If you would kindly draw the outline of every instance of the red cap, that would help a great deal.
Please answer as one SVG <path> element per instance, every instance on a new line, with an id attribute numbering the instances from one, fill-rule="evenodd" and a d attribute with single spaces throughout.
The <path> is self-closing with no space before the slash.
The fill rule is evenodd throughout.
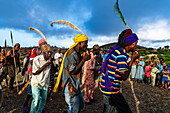
<path id="1" fill-rule="evenodd" d="M 46 42 L 44 39 L 40 39 L 42 40 L 39 40 L 39 47 L 41 43 Z"/>

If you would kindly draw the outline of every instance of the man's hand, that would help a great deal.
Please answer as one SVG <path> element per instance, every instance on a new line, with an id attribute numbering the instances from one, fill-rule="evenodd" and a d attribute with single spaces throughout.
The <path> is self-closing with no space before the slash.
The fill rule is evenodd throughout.
<path id="1" fill-rule="evenodd" d="M 140 53 L 136 51 L 132 53 L 132 58 L 130 58 L 134 61 L 140 57 Z"/>
<path id="2" fill-rule="evenodd" d="M 83 58 L 84 61 L 86 61 L 90 59 L 91 59 L 91 55 L 87 53 L 86 52 Z"/>

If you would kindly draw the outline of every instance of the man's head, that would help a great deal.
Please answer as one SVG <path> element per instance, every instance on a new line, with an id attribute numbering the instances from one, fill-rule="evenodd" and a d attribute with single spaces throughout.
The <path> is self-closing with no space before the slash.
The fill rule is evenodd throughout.
<path id="1" fill-rule="evenodd" d="M 103 50 L 103 54 L 106 54 L 106 50 Z"/>
<path id="2" fill-rule="evenodd" d="M 152 61 L 156 60 L 155 59 L 152 55 L 151 60 Z"/>
<path id="3" fill-rule="evenodd" d="M 75 45 L 76 43 L 78 47 L 79 46 L 80 51 L 86 51 L 88 44 L 88 37 L 84 34 L 77 34 L 74 39 Z"/>
<path id="4" fill-rule="evenodd" d="M 162 58 L 159 59 L 160 62 L 165 60 Z"/>
<path id="5" fill-rule="evenodd" d="M 126 50 L 127 48 L 129 52 L 130 51 L 134 52 L 136 50 L 137 46 L 138 38 L 136 34 L 132 33 L 131 29 L 127 29 L 123 31 L 122 31 L 119 36 L 118 41 L 118 47 L 121 48 L 125 48 L 126 46 Z"/>
<path id="6" fill-rule="evenodd" d="M 45 44 L 41 46 L 41 50 L 43 54 L 45 60 L 48 60 L 51 56 L 52 55 L 51 48 L 49 44 Z"/>
<path id="7" fill-rule="evenodd" d="M 3 49 L 1 49 L 1 54 L 4 55 L 5 54 L 5 50 Z"/>
<path id="8" fill-rule="evenodd" d="M 93 52 L 94 56 L 95 54 L 99 54 L 99 50 L 100 48 L 98 44 L 95 44 L 93 47 Z"/>
<path id="9" fill-rule="evenodd" d="M 38 42 L 39 47 L 40 47 L 45 44 L 47 44 L 47 42 L 43 39 L 39 40 L 39 44 Z"/>
<path id="10" fill-rule="evenodd" d="M 142 55 L 141 57 L 140 55 L 139 60 L 142 61 L 143 59 Z"/>
<path id="11" fill-rule="evenodd" d="M 61 48 L 59 48 L 57 49 L 58 53 L 61 53 Z"/>
<path id="12" fill-rule="evenodd" d="M 148 62 L 146 62 L 147 67 L 150 63 Z"/>
<path id="13" fill-rule="evenodd" d="M 168 65 L 166 65 L 165 68 L 165 70 L 168 70 Z"/>
<path id="14" fill-rule="evenodd" d="M 163 59 L 161 62 L 160 60 L 160 64 L 163 65 L 164 63 Z"/>
<path id="15" fill-rule="evenodd" d="M 20 47 L 20 44 L 18 43 L 16 43 L 14 47 L 15 52 L 16 51 L 19 51 Z"/>
<path id="16" fill-rule="evenodd" d="M 153 67 L 156 67 L 156 64 L 154 62 Z"/>

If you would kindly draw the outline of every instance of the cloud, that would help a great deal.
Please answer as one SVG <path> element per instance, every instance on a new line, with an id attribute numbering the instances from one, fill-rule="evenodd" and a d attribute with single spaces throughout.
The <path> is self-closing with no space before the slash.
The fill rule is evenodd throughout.
<path id="1" fill-rule="evenodd" d="M 140 39 L 145 40 L 166 40 L 170 39 L 170 21 L 164 19 L 154 20 L 154 21 L 150 19 L 148 20 L 150 21 L 140 22 L 139 26 L 138 24 L 139 27 L 136 32 L 137 32 L 138 35 Z"/>
<path id="2" fill-rule="evenodd" d="M 12 30 L 15 37 L 15 41 L 22 42 L 22 45 L 26 46 L 30 46 L 37 45 L 37 41 L 41 38 L 36 32 L 32 32 L 28 31 L 28 27 L 34 27 L 42 31 L 47 38 L 51 45 L 62 46 L 68 47 L 74 43 L 73 41 L 74 35 L 80 33 L 68 27 L 64 27 L 63 25 L 55 25 L 52 28 L 50 25 L 51 22 L 57 20 L 64 20 L 68 21 L 72 23 L 84 32 L 89 38 L 89 47 L 91 47 L 97 43 L 101 45 L 114 42 L 117 42 L 118 35 L 122 30 L 126 28 L 119 16 L 116 15 L 113 8 L 115 1 L 111 0 L 105 0 L 107 1 L 99 0 L 49 0 L 51 1 L 43 0 L 28 0 L 30 1 L 19 0 L 15 1 L 11 0 L 2 0 L 0 3 L 1 4 L 0 11 L 0 32 L 2 33 L 0 42 L 2 44 L 6 37 L 10 37 L 8 30 Z M 159 40 L 162 45 L 167 44 L 166 40 L 167 41 L 170 35 L 170 22 L 169 4 L 170 2 L 167 0 L 163 2 L 159 1 L 155 2 L 155 0 L 144 1 L 134 0 L 129 1 L 125 0 L 121 0 L 119 3 L 120 8 L 130 28 L 137 33 L 140 39 L 139 44 L 149 46 L 153 46 L 155 47 L 160 45 Z"/>

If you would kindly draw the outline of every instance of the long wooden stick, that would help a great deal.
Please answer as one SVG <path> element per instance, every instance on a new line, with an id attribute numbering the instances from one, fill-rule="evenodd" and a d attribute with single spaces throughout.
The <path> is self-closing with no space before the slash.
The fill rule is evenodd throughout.
<path id="1" fill-rule="evenodd" d="M 33 73 L 27 82 L 23 87 L 18 93 L 19 96 L 23 91 L 24 91 L 31 81 L 33 75 Z"/>
<path id="2" fill-rule="evenodd" d="M 16 81 L 17 89 L 17 93 L 19 89 L 18 88 L 18 80 L 16 70 L 17 65 L 16 67 L 16 62 L 15 55 L 14 58 L 14 70 L 15 74 L 14 72 Z M 11 39 L 13 50 L 13 55 L 15 54 L 14 49 L 13 41 L 12 30 L 11 32 Z"/>
<path id="3" fill-rule="evenodd" d="M 8 80 L 7 73 L 8 69 L 7 71 L 7 67 L 6 65 L 5 71 L 6 77 L 5 75 L 6 79 L 6 96 L 8 99 Z M 5 64 L 7 65 L 6 50 L 6 39 L 5 42 Z"/>
<path id="4" fill-rule="evenodd" d="M 132 94 L 133 94 L 135 101 L 136 105 L 136 109 L 137 113 L 140 113 L 139 109 L 139 105 L 140 103 L 136 96 L 134 89 L 133 82 L 134 81 L 129 81 L 131 85 Z M 138 67 L 140 66 L 137 65 L 135 76 L 134 82 L 136 79 L 137 74 L 138 70 Z"/>
<path id="5" fill-rule="evenodd" d="M 137 113 L 140 113 L 139 109 L 139 105 L 140 103 L 136 96 L 134 89 L 133 82 L 134 81 L 129 81 L 131 85 L 132 94 L 133 94 L 135 101 L 136 105 L 136 109 Z"/>

